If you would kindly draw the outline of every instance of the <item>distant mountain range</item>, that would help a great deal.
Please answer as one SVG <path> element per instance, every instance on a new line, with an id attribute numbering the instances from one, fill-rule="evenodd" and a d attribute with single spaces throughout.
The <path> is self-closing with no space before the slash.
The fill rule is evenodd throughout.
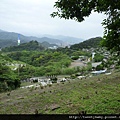
<path id="1" fill-rule="evenodd" d="M 58 39 L 67 44 L 73 45 L 74 44 L 79 43 L 83 41 L 85 41 L 81 38 L 72 37 L 68 36 L 58 35 L 57 36 L 49 35 L 45 34 L 47 35 L 43 35 L 40 37 L 44 37 L 45 36 L 52 39 Z"/>
<path id="2" fill-rule="evenodd" d="M 71 45 L 77 43 L 79 43 L 83 41 L 83 39 L 79 38 L 72 37 L 66 36 L 58 36 L 46 35 L 42 35 L 39 39 L 39 37 L 30 36 L 26 36 L 19 33 L 11 32 L 7 32 L 7 31 L 0 30 L 0 47 L 2 48 L 10 46 L 14 46 L 17 45 L 18 35 L 19 34 L 20 34 L 20 39 L 22 44 L 23 43 L 28 42 L 32 40 L 36 40 L 41 43 L 44 42 L 49 42 L 47 43 L 52 44 L 56 45 L 55 44 L 59 46 L 64 46 Z"/>

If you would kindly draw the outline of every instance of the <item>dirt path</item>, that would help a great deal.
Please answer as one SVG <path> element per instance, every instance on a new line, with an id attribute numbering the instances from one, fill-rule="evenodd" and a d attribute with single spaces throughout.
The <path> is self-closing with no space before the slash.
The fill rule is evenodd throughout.
<path id="1" fill-rule="evenodd" d="M 83 63 L 83 62 L 79 60 L 75 60 L 71 63 L 70 68 L 71 68 L 79 66 L 80 67 L 86 66 L 87 65 Z"/>

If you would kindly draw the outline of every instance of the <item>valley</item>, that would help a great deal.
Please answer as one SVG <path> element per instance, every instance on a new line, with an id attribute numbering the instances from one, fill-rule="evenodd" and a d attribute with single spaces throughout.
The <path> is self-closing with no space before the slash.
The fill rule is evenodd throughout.
<path id="1" fill-rule="evenodd" d="M 111 54 L 106 48 L 100 47 L 98 43 L 102 40 L 98 37 L 96 38 L 90 39 L 78 44 L 63 48 L 59 47 L 55 49 L 44 48 L 40 43 L 35 40 L 33 40 L 27 43 L 22 43 L 18 46 L 14 46 L 8 47 L 1 49 L 0 54 L 0 114 L 36 114 L 36 110 L 38 114 L 78 114 L 82 112 L 89 114 L 116 114 L 120 113 L 120 94 L 119 96 L 120 88 L 120 70 L 119 57 L 116 52 Z M 93 42 L 94 44 L 95 47 L 93 47 Z M 104 71 L 106 72 L 99 72 Z"/>
<path id="2" fill-rule="evenodd" d="M 31 0 L 2 0 L 0 3 L 0 26 L 1 24 L 0 33 L 0 120 L 8 119 L 10 120 L 19 119 L 23 120 L 47 119 L 45 120 L 54 119 L 81 119 L 85 118 L 90 119 L 120 119 L 120 0 L 50 0 L 52 1 L 46 0 L 37 1 Z"/>

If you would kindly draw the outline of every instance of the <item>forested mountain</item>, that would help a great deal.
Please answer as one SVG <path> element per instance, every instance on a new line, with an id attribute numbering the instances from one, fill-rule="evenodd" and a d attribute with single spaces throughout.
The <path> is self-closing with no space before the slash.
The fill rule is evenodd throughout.
<path id="1" fill-rule="evenodd" d="M 68 36 L 59 35 L 55 36 L 51 35 L 44 35 L 49 38 L 62 40 L 63 42 L 67 44 L 67 43 L 71 45 L 79 43 L 83 41 L 83 39 L 81 38 L 72 37 Z"/>
<path id="2" fill-rule="evenodd" d="M 18 33 L 10 32 L 0 32 L 0 47 L 3 48 L 5 47 L 17 45 L 18 35 Z M 45 41 L 51 44 L 57 44 L 61 45 L 63 42 L 57 39 L 53 39 L 45 37 L 41 38 L 34 37 L 32 36 L 28 36 L 28 37 L 21 34 L 20 33 L 20 37 L 21 43 L 23 43 L 28 42 L 32 40 L 36 40 L 41 43 Z"/>
<path id="3" fill-rule="evenodd" d="M 17 39 L 16 41 L 10 40 L 6 40 L 0 39 L 0 48 L 3 48 L 11 46 L 16 46 L 17 44 Z"/>
<path id="4" fill-rule="evenodd" d="M 2 48 L 6 47 L 13 46 L 17 45 L 18 35 L 17 33 L 11 32 L 0 32 L 0 47 Z M 26 37 L 22 35 L 20 35 L 21 43 L 29 42 L 29 39 Z"/>
<path id="5" fill-rule="evenodd" d="M 17 46 L 13 46 L 7 47 L 2 49 L 3 52 L 7 52 L 18 51 L 24 51 L 22 50 L 31 51 L 40 51 L 45 49 L 43 46 L 36 41 L 31 41 L 27 43 L 23 43 Z"/>
<path id="6" fill-rule="evenodd" d="M 45 49 L 46 48 L 50 47 L 57 46 L 56 44 L 51 44 L 46 41 L 45 41 L 41 43 L 40 43 L 37 41 L 31 41 L 29 42 L 20 44 L 19 46 L 13 46 L 7 47 L 2 49 L 2 51 L 6 52 L 17 51 L 27 50 L 28 51 L 35 51 L 33 50 L 37 51 L 40 51 Z M 100 37 L 95 37 L 97 38 L 92 38 L 82 42 L 81 43 L 72 45 L 69 49 L 70 50 L 77 50 L 85 48 L 89 49 L 90 48 L 95 48 L 99 47 L 100 43 L 100 41 L 103 39 Z M 62 51 L 62 48 L 61 49 Z"/>
<path id="7" fill-rule="evenodd" d="M 90 48 L 97 48 L 99 46 L 102 39 L 101 37 L 95 37 L 97 38 L 92 38 L 82 42 L 78 44 L 73 45 L 69 48 L 73 49 L 77 49 Z"/>
<path id="8" fill-rule="evenodd" d="M 10 46 L 14 46 L 16 45 L 17 47 L 18 34 L 20 34 L 20 39 L 22 44 L 23 43 L 28 42 L 32 40 L 35 40 L 41 43 L 46 41 L 47 42 L 50 44 L 55 44 L 60 46 L 63 45 L 73 44 L 78 43 L 84 40 L 80 39 L 82 38 L 78 38 L 66 36 L 57 36 L 47 35 L 43 35 L 39 37 L 29 36 L 25 36 L 19 33 L 12 32 L 8 32 L 1 30 L 0 31 L 0 47 L 2 48 Z"/>

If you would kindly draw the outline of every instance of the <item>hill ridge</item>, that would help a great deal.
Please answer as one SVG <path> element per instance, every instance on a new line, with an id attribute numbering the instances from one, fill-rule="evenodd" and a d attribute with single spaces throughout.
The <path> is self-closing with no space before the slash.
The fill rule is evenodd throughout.
<path id="1" fill-rule="evenodd" d="M 63 38 L 59 39 L 59 37 L 54 37 L 56 36 L 52 37 L 48 37 L 52 35 L 39 37 L 31 36 L 27 36 L 20 33 L 13 32 L 9 32 L 1 30 L 0 31 L 0 47 L 4 48 L 5 47 L 17 45 L 18 34 L 20 34 L 20 39 L 22 44 L 23 43 L 28 42 L 32 40 L 36 40 L 41 43 L 45 41 L 51 44 L 56 44 L 60 46 L 62 45 L 64 46 L 69 44 L 73 44 L 73 40 L 74 41 L 78 43 L 78 41 L 81 42 L 81 39 L 78 39 L 73 37 L 69 37 L 63 36 Z"/>

